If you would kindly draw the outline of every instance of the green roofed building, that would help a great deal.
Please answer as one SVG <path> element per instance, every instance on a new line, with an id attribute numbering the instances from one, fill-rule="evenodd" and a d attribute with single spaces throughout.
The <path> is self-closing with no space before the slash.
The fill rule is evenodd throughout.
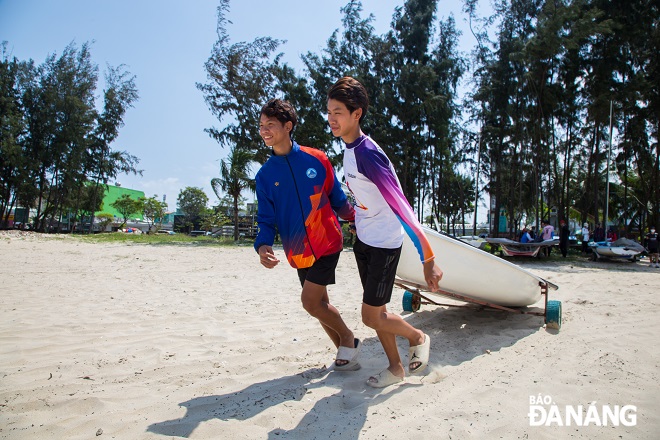
<path id="1" fill-rule="evenodd" d="M 145 193 L 142 191 L 135 190 L 113 185 L 108 185 L 105 193 L 101 210 L 96 212 L 95 215 L 102 213 L 109 213 L 119 219 L 123 216 L 115 209 L 110 205 L 113 203 L 123 195 L 125 194 L 129 195 L 131 199 L 138 200 L 140 197 L 145 198 Z M 137 219 L 144 221 L 143 214 L 140 212 L 132 214 L 131 219 Z"/>

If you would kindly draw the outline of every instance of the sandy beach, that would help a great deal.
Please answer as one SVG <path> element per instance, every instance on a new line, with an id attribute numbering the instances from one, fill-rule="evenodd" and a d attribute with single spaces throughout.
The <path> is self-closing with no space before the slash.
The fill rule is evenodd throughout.
<path id="1" fill-rule="evenodd" d="M 648 262 L 512 260 L 531 272 L 561 286 L 550 296 L 563 302 L 563 325 L 560 331 L 545 329 L 542 317 L 463 307 L 424 306 L 416 313 L 402 312 L 400 288 L 395 290 L 390 308 L 431 336 L 431 364 L 423 375 L 408 377 L 405 383 L 380 390 L 369 388 L 364 382 L 387 365 L 375 333 L 361 323 L 359 279 L 351 250 L 345 250 L 339 261 L 336 285 L 330 287 L 330 297 L 356 335 L 363 340 L 359 372 L 338 372 L 330 370 L 336 351 L 317 322 L 302 309 L 299 299 L 300 290 L 295 271 L 284 263 L 270 271 L 260 266 L 252 246 L 98 244 L 63 235 L 46 235 L 0 231 L 0 275 L 3 293 L 0 299 L 0 439 L 159 439 L 177 437 L 196 439 L 565 439 L 659 439 L 660 435 L 660 354 L 656 345 L 660 332 L 660 269 L 648 268 Z M 572 410 L 583 412 L 580 424 L 566 415 Z M 399 349 L 405 360 L 408 342 L 399 339 Z"/>

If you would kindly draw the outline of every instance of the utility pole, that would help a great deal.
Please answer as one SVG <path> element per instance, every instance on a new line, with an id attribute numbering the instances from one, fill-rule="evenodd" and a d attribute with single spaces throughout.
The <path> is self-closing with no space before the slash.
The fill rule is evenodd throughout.
<path id="1" fill-rule="evenodd" d="M 612 129 L 613 101 L 610 101 L 610 114 L 609 137 L 609 146 L 607 159 L 606 180 L 606 194 L 605 213 L 604 224 L 605 234 L 607 234 L 608 227 L 607 226 L 609 215 L 609 183 L 610 165 L 610 161 L 612 145 Z"/>

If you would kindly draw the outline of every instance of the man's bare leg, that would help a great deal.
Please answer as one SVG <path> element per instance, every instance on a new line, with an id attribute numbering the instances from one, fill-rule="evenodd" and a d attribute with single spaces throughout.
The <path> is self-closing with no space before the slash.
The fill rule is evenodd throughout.
<path id="1" fill-rule="evenodd" d="M 410 346 L 416 346 L 424 343 L 425 337 L 424 332 L 415 328 L 398 315 L 387 312 L 386 305 L 376 307 L 364 304 L 362 306 L 362 317 L 364 324 L 376 331 L 388 359 L 390 372 L 395 375 L 401 377 L 405 377 L 405 369 L 401 361 L 396 342 L 396 335 L 407 338 Z"/>
<path id="2" fill-rule="evenodd" d="M 333 305 L 329 303 L 329 298 L 326 287 L 309 281 L 305 281 L 301 295 L 301 299 L 304 309 L 312 316 L 318 319 L 324 329 L 336 347 L 342 346 L 354 348 L 354 334 L 345 324 L 339 312 Z M 348 361 L 338 363 L 338 365 L 342 365 Z"/>

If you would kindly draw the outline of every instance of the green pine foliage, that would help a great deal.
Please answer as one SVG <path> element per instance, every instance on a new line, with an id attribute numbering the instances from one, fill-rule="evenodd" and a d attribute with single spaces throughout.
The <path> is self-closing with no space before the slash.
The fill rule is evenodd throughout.
<path id="1" fill-rule="evenodd" d="M 213 187 L 234 196 L 251 185 L 246 172 L 252 162 L 263 163 L 270 154 L 258 135 L 258 117 L 261 106 L 273 96 L 291 100 L 301 119 L 294 136 L 299 143 L 324 150 L 338 168 L 341 163 L 341 143 L 330 135 L 325 118 L 327 89 L 341 76 L 353 75 L 369 89 L 371 105 L 362 128 L 384 148 L 396 168 L 405 193 L 421 219 L 430 215 L 445 229 L 464 222 L 487 192 L 494 214 L 491 231 L 499 231 L 499 213 L 504 212 L 512 236 L 521 222 L 537 223 L 556 208 L 558 217 L 594 223 L 607 221 L 641 230 L 660 223 L 660 50 L 659 3 L 654 0 L 496 0 L 491 16 L 480 16 L 480 0 L 464 0 L 464 12 L 477 43 L 470 54 L 459 51 L 455 17 L 438 18 L 438 0 L 407 0 L 393 11 L 390 30 L 380 36 L 374 32 L 373 16 L 365 14 L 360 0 L 349 0 L 341 10 L 343 18 L 321 51 L 303 54 L 304 72 L 297 72 L 281 60 L 282 41 L 266 37 L 231 44 L 227 31 L 229 0 L 221 0 L 218 10 L 218 39 L 205 66 L 209 80 L 197 86 L 220 126 L 207 128 L 208 134 L 229 151 Z M 136 172 L 137 158 L 111 149 L 126 110 L 138 97 L 131 75 L 120 68 L 108 70 L 103 111 L 94 110 L 98 70 L 86 45 L 68 46 L 60 56 L 52 55 L 41 65 L 8 57 L 4 48 L 0 69 L 0 222 L 18 205 L 36 208 L 35 228 L 46 231 L 63 214 L 81 218 L 94 209 L 99 192 L 86 189 L 90 183 L 100 188 L 119 172 Z M 604 219 L 609 180 L 609 219 Z"/>
<path id="2" fill-rule="evenodd" d="M 97 111 L 95 97 L 99 69 L 91 60 L 91 54 L 87 42 L 79 48 L 73 43 L 66 47 L 61 55 L 52 54 L 38 67 L 32 60 L 22 61 L 8 57 L 3 44 L 3 55 L 0 61 L 0 109 L 2 113 L 0 132 L 0 227 L 6 227 L 9 215 L 14 207 L 33 208 L 36 213 L 31 220 L 33 229 L 40 231 L 60 230 L 63 218 L 73 219 L 94 218 L 90 214 L 99 210 L 106 183 L 120 172 L 141 172 L 135 168 L 139 159 L 127 153 L 112 150 L 111 145 L 116 138 L 126 110 L 138 98 L 132 76 L 121 68 L 109 68 L 106 80 L 108 87 L 104 92 L 103 112 Z"/>

